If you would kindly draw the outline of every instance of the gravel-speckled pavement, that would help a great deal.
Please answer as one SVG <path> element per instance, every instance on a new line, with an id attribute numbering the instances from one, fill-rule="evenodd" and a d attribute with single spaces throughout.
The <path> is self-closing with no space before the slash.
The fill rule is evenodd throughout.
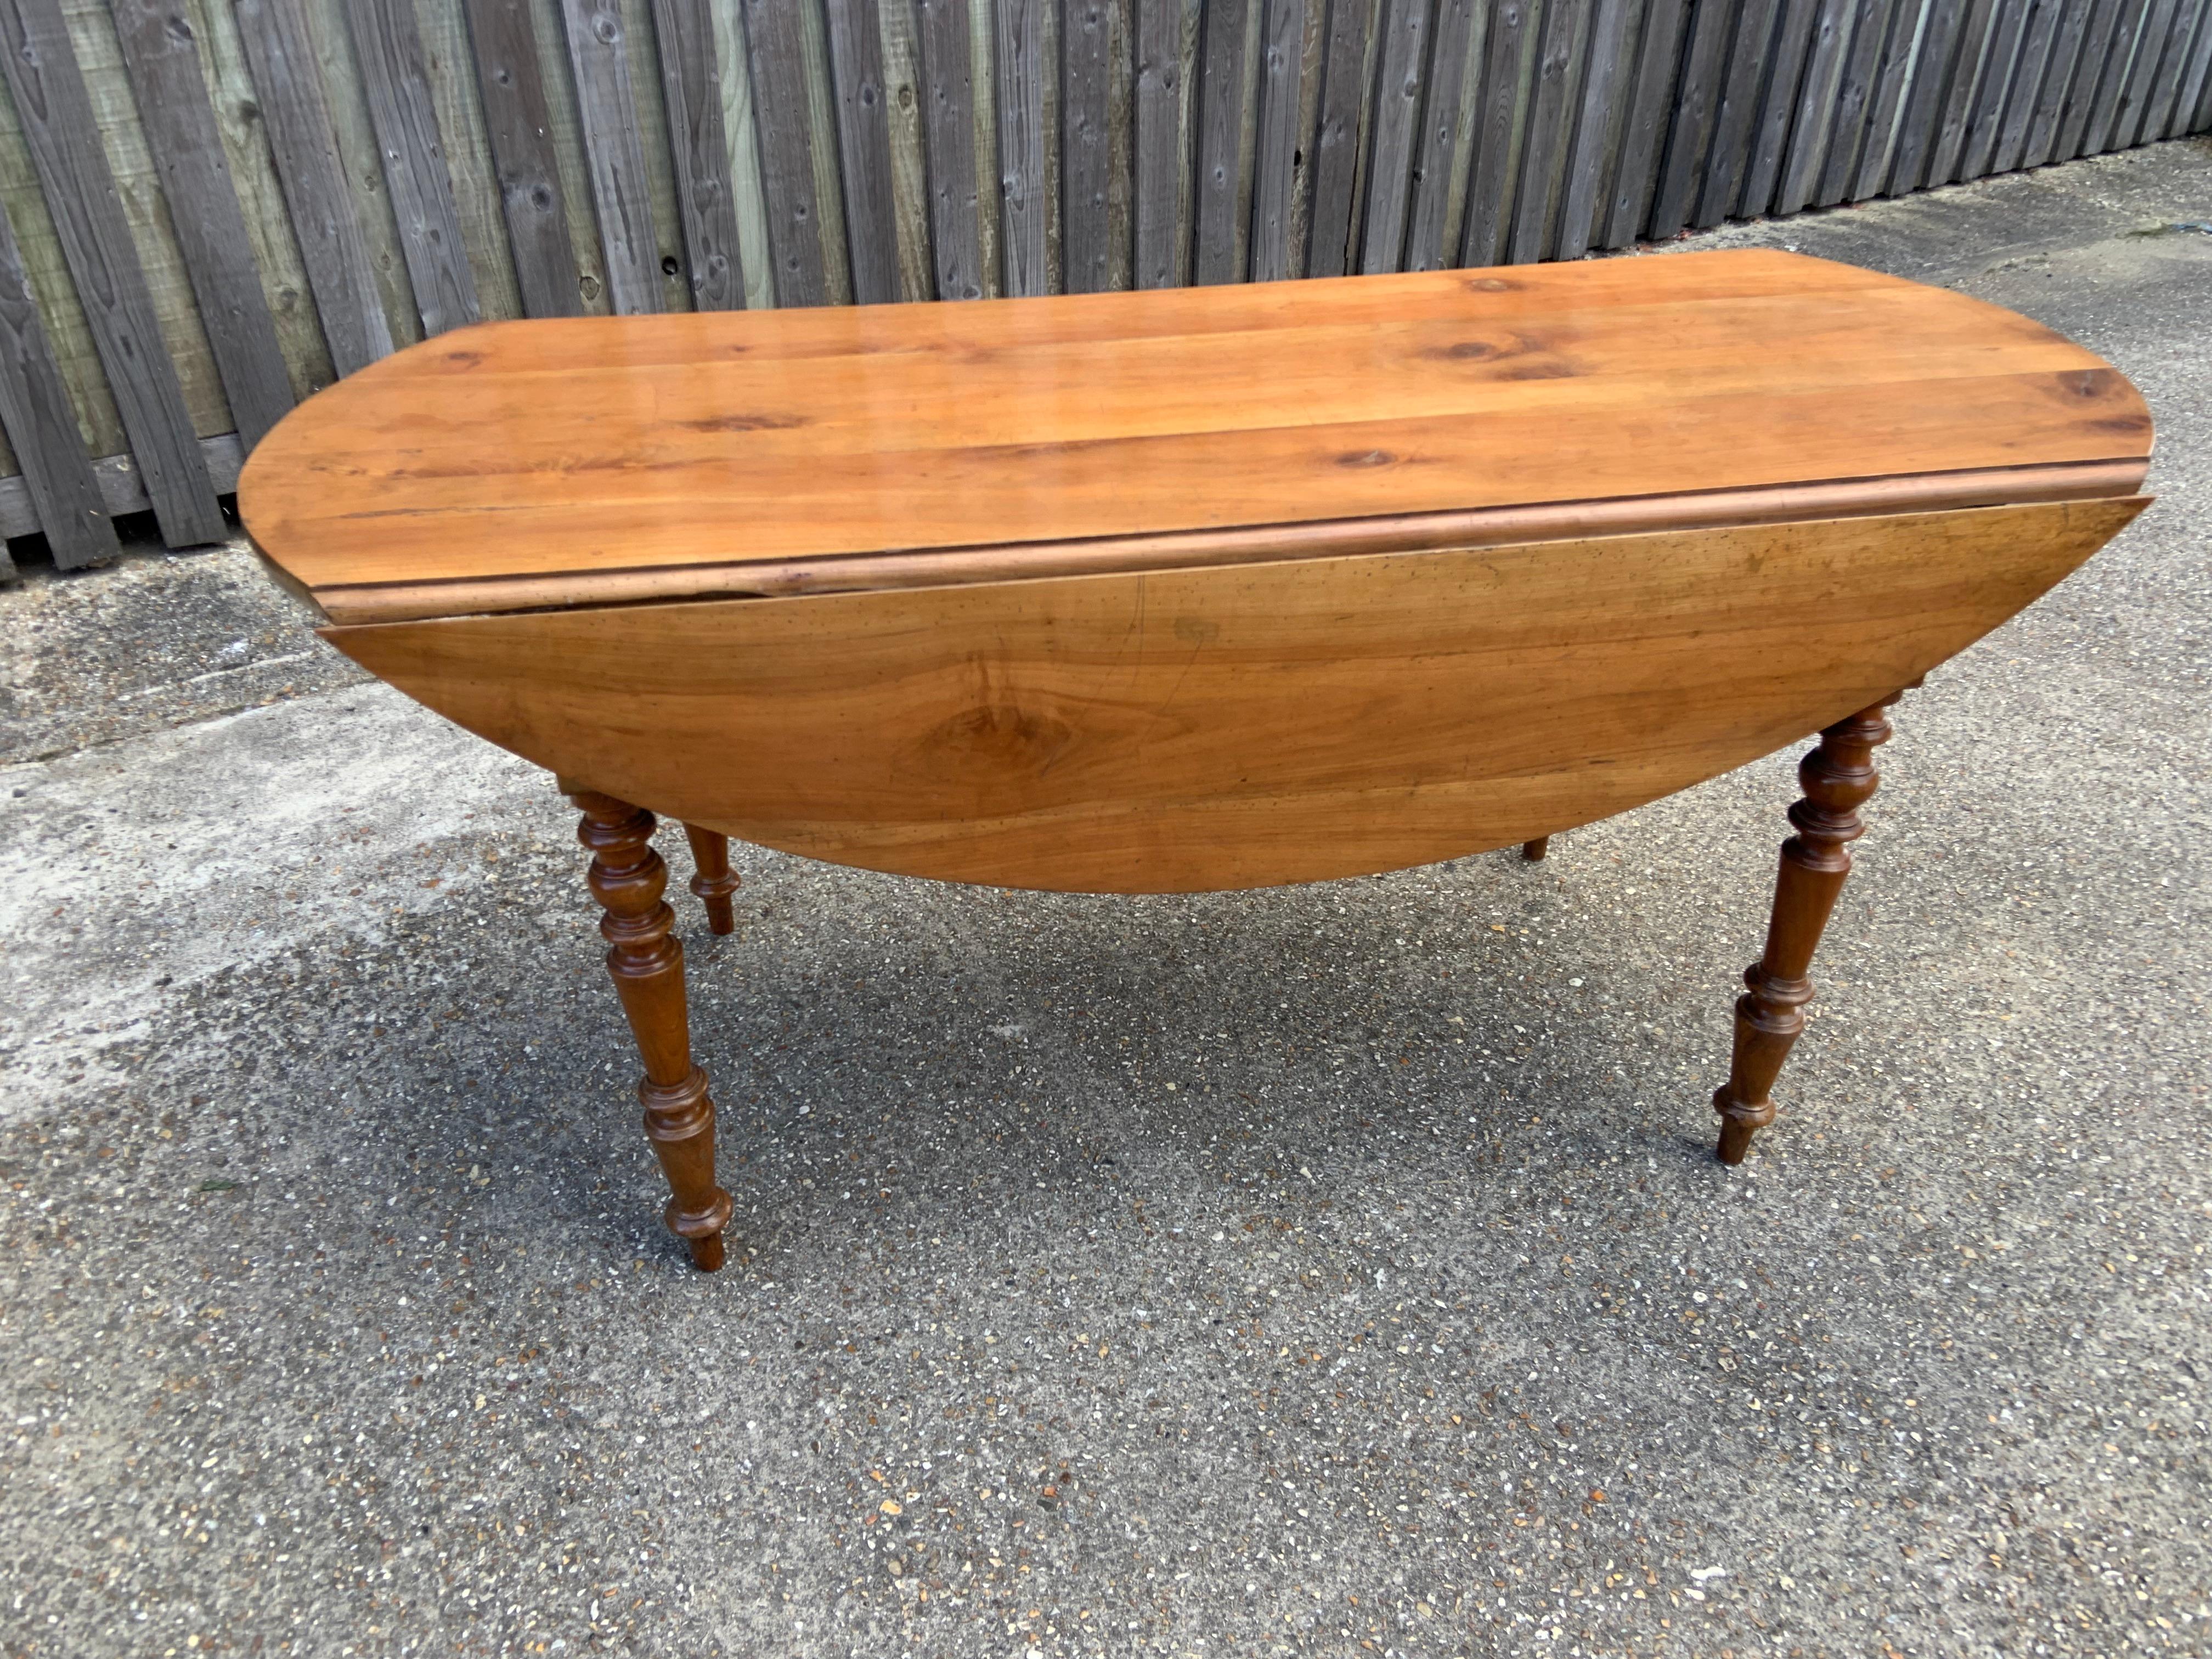
<path id="1" fill-rule="evenodd" d="M 1933 1656 L 2212 1653 L 2207 1389 L 2212 1389 L 2212 1107 L 2206 1033 L 2212 235 L 2161 228 L 2212 217 L 2212 143 L 2192 142 L 1700 240 L 1784 244 L 1961 287 L 2040 317 L 2116 360 L 2154 405 L 2162 503 L 2070 582 L 1908 698 L 1777 1126 L 1735 1174 L 1708 1151 L 1735 975 L 1759 941 L 1791 756 L 1560 840 L 1540 867 L 1499 854 L 1368 881 L 1201 899 L 1094 900 L 940 887 L 747 853 L 738 936 L 713 941 L 685 905 L 702 1057 L 715 1076 L 742 1253 L 718 1279 L 692 1274 L 667 1236 L 566 811 L 542 777 L 350 674 L 236 550 L 27 583 L 0 598 L 9 767 L 0 772 L 0 1650 L 11 1656 L 248 1654 Z"/>

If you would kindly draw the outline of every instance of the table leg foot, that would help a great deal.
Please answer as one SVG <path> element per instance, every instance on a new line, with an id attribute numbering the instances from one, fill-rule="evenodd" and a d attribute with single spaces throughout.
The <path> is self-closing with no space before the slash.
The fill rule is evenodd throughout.
<path id="1" fill-rule="evenodd" d="M 729 867 L 727 836 L 687 823 L 684 827 L 692 853 L 696 871 L 688 887 L 703 903 L 711 933 L 717 935 L 729 935 L 734 929 L 732 896 L 741 885 L 741 880 Z"/>
<path id="2" fill-rule="evenodd" d="M 1747 993 L 1736 1002 L 1733 1054 L 1729 1079 L 1714 1095 L 1713 1106 L 1723 1120 L 1717 1155 L 1731 1166 L 1744 1160 L 1754 1132 L 1775 1120 L 1771 1089 L 1805 1023 L 1804 1007 L 1814 994 L 1808 975 L 1813 956 L 1852 864 L 1848 844 L 1864 832 L 1856 809 L 1873 795 L 1879 781 L 1872 751 L 1892 735 L 1885 709 L 1898 700 L 1895 694 L 1826 729 L 1798 769 L 1803 796 L 1788 813 L 1796 832 L 1783 846 L 1767 941 L 1761 957 L 1746 971 Z"/>
<path id="3" fill-rule="evenodd" d="M 664 1214 L 669 1229 L 687 1241 L 696 1267 L 711 1272 L 724 1262 L 722 1235 L 732 1213 L 732 1200 L 716 1183 L 714 1169 L 714 1109 L 705 1073 L 691 1062 L 681 943 L 672 933 L 673 913 L 663 899 L 668 872 L 650 843 L 656 824 L 653 814 L 599 792 L 570 787 L 568 795 L 582 813 L 578 840 L 592 854 L 588 884 L 605 912 L 600 930 L 610 944 L 607 962 L 645 1066 L 639 1091 L 647 1131 L 673 1194 Z"/>
<path id="4" fill-rule="evenodd" d="M 1522 844 L 1522 854 L 1525 861 L 1533 862 L 1544 860 L 1547 854 L 1550 837 L 1547 836 L 1528 841 Z"/>

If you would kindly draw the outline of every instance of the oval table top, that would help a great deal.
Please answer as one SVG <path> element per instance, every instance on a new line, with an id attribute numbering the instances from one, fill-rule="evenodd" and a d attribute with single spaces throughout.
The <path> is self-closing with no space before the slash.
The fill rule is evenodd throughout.
<path id="1" fill-rule="evenodd" d="M 1792 253 L 1741 250 L 1548 265 L 1028 300 L 490 323 L 454 331 L 392 356 L 307 401 L 259 444 L 240 478 L 240 510 L 255 544 L 338 620 L 364 622 L 659 598 L 860 587 L 1481 542 L 1486 521 L 1510 539 L 2129 494 L 2142 477 L 2152 429 L 2140 396 L 2102 360 L 2034 321 L 1959 294 Z"/>

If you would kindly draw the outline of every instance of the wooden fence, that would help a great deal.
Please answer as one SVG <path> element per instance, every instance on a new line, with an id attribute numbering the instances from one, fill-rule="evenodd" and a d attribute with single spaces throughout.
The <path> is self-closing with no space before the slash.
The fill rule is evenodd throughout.
<path id="1" fill-rule="evenodd" d="M 150 509 L 171 546 L 216 540 L 243 454 L 299 398 L 407 343 L 477 319 L 969 297 L 1570 258 L 1718 222 L 1893 194 L 2212 128 L 2212 0 L 0 0 L 0 535 L 45 532 L 57 564 L 80 567 L 115 552 L 114 515 Z"/>

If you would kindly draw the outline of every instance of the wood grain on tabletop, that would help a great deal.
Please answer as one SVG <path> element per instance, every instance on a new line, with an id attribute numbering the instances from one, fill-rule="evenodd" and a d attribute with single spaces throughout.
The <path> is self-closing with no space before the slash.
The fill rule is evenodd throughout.
<path id="1" fill-rule="evenodd" d="M 295 411 L 255 453 L 240 487 L 241 510 L 258 545 L 307 586 L 535 575 L 935 547 L 965 547 L 2146 456 L 2150 422 L 2135 390 L 2092 354 L 2028 319 L 1961 295 L 1794 254 L 1737 251 L 1534 268 L 1061 297 L 975 307 L 929 305 L 537 321 L 484 326 L 424 343 L 350 378 Z"/>
<path id="2" fill-rule="evenodd" d="M 901 873 L 1078 891 L 1205 890 L 1360 875 L 1525 842 L 1649 801 L 1742 763 L 1909 684 L 2028 603 L 2111 538 L 2142 505 L 2130 498 L 1756 526 L 1491 548 L 879 592 L 465 617 L 329 629 L 326 636 L 364 666 L 452 720 L 539 764 L 687 823 L 820 859 Z"/>

